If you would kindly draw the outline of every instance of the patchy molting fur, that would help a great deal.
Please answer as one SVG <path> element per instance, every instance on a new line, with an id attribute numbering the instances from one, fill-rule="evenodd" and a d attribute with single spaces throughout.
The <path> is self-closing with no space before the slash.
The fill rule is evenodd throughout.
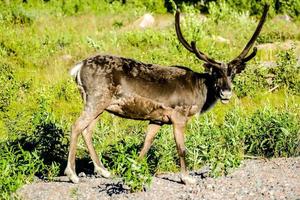
<path id="1" fill-rule="evenodd" d="M 162 124 L 171 124 L 170 116 L 174 110 L 179 112 L 188 117 L 192 116 L 198 112 L 204 112 L 214 105 L 217 100 L 217 95 L 214 91 L 211 76 L 206 73 L 201 74 L 181 66 L 163 67 L 151 64 L 145 64 L 132 59 L 125 58 L 107 55 L 98 55 L 87 59 L 76 65 L 71 71 L 71 75 L 75 76 L 76 81 L 82 94 L 83 99 L 90 98 L 97 98 L 97 96 L 101 96 L 101 92 L 104 88 L 108 88 L 110 98 L 110 102 L 105 110 L 116 115 L 126 118 L 142 120 L 148 120 L 155 123 Z"/>

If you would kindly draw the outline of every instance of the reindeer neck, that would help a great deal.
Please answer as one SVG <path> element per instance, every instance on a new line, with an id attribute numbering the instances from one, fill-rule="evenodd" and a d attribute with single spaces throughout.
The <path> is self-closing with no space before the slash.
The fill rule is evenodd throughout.
<path id="1" fill-rule="evenodd" d="M 206 93 L 203 106 L 200 111 L 200 113 L 206 112 L 207 111 L 211 109 L 216 103 L 218 99 L 218 95 L 214 87 L 214 82 L 211 76 L 212 75 L 206 74 L 204 81 L 203 87 L 203 91 L 207 92 Z"/>

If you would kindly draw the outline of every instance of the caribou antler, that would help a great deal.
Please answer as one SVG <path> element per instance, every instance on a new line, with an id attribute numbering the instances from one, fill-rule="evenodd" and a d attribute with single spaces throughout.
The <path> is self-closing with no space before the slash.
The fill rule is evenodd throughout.
<path id="1" fill-rule="evenodd" d="M 180 27 L 180 12 L 181 11 L 177 10 L 175 16 L 175 27 L 177 36 L 179 40 L 186 49 L 191 52 L 195 54 L 199 59 L 204 61 L 216 67 L 220 67 L 221 63 L 218 62 L 210 58 L 202 52 L 198 50 L 196 46 L 196 42 L 194 41 L 191 42 L 191 45 L 186 41 L 182 34 Z"/>
<path id="2" fill-rule="evenodd" d="M 260 20 L 254 33 L 249 41 L 243 50 L 240 54 L 239 56 L 238 56 L 229 63 L 234 63 L 242 61 L 242 62 L 246 62 L 253 58 L 256 54 L 257 50 L 257 48 L 254 48 L 252 53 L 247 57 L 244 56 L 246 56 L 253 45 L 255 41 L 260 33 L 264 23 L 266 21 L 266 17 L 269 9 L 269 5 L 267 3 L 264 7 L 263 15 L 262 16 Z"/>

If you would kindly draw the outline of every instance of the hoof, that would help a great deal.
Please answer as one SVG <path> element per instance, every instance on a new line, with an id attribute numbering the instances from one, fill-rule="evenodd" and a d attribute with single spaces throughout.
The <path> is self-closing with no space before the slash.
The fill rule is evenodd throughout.
<path id="1" fill-rule="evenodd" d="M 76 172 L 75 174 L 71 169 L 67 167 L 65 170 L 64 174 L 68 177 L 70 181 L 76 184 L 79 183 L 79 179 L 77 175 L 76 176 Z"/>
<path id="2" fill-rule="evenodd" d="M 94 172 L 98 175 L 99 175 L 105 178 L 110 178 L 111 177 L 111 173 L 106 169 L 103 167 L 95 167 L 95 168 Z"/>
<path id="3" fill-rule="evenodd" d="M 181 177 L 180 177 L 182 182 L 187 185 L 193 185 L 197 183 L 197 180 L 194 178 L 188 175 L 181 175 Z"/>

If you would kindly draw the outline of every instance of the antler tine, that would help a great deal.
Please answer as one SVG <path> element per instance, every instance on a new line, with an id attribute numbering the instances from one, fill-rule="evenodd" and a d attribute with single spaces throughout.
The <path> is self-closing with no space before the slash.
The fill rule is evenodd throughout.
<path id="1" fill-rule="evenodd" d="M 186 49 L 191 52 L 195 54 L 199 59 L 214 65 L 219 64 L 221 64 L 215 61 L 216 60 L 211 59 L 203 53 L 197 49 L 196 44 L 196 42 L 194 41 L 191 42 L 191 45 L 185 40 L 182 34 L 180 27 L 180 12 L 177 8 L 175 16 L 175 27 L 177 36 L 179 40 Z"/>
<path id="2" fill-rule="evenodd" d="M 242 59 L 243 62 L 247 62 L 253 58 L 253 56 L 254 58 L 257 52 L 257 47 L 254 47 L 253 50 L 253 52 L 248 56 Z"/>
<path id="3" fill-rule="evenodd" d="M 230 62 L 235 62 L 233 61 L 244 59 L 245 55 L 246 56 L 253 45 L 258 36 L 259 35 L 264 23 L 266 19 L 267 14 L 269 9 L 269 5 L 267 4 L 265 4 L 263 14 L 260 20 L 254 33 L 249 41 L 243 50 L 240 55 Z M 245 58 L 247 61 L 254 57 L 255 55 L 254 51 L 249 57 Z M 247 58 L 252 57 L 249 59 Z"/>
<path id="4" fill-rule="evenodd" d="M 196 43 L 197 42 L 193 41 L 192 40 L 191 45 L 193 49 L 193 51 L 198 58 L 207 62 L 211 64 L 218 64 L 214 66 L 218 66 L 220 63 L 215 61 L 215 60 L 212 59 L 207 56 L 203 53 L 197 49 L 196 44 Z"/>
<path id="5" fill-rule="evenodd" d="M 179 40 L 186 49 L 191 52 L 194 53 L 192 48 L 184 38 L 181 31 L 180 26 L 180 12 L 177 8 L 175 16 L 175 27 L 177 36 Z"/>

